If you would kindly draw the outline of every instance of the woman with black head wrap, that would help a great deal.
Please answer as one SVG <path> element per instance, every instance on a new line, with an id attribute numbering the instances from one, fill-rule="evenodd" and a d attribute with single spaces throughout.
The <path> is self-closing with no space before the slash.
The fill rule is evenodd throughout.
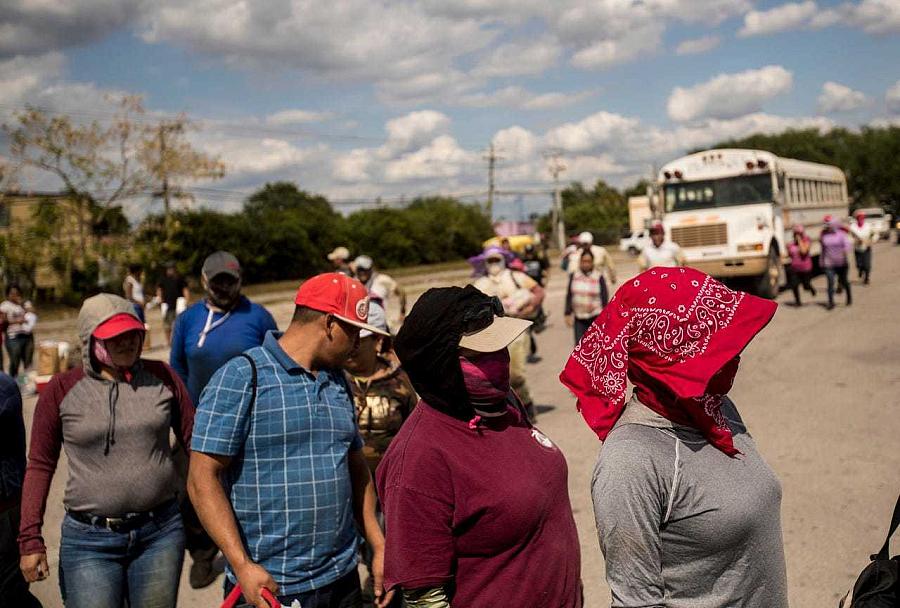
<path id="1" fill-rule="evenodd" d="M 537 606 L 579 608 L 582 604 L 579 543 L 569 500 L 565 458 L 553 442 L 530 423 L 519 399 L 509 386 L 509 356 L 506 347 L 529 327 L 530 321 L 503 316 L 502 303 L 471 286 L 428 290 L 416 303 L 396 339 L 394 347 L 421 400 L 392 443 L 377 471 L 378 492 L 383 502 L 386 523 L 385 588 L 400 588 L 410 608 Z"/>

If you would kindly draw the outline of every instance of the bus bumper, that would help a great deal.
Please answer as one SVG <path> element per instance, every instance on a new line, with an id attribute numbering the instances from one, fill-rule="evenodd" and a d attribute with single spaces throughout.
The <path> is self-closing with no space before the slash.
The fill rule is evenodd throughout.
<path id="1" fill-rule="evenodd" d="M 768 258 L 764 256 L 762 257 L 739 257 L 714 260 L 688 260 L 686 265 L 706 273 L 714 277 L 726 278 L 731 277 L 758 276 L 766 272 L 768 262 Z"/>

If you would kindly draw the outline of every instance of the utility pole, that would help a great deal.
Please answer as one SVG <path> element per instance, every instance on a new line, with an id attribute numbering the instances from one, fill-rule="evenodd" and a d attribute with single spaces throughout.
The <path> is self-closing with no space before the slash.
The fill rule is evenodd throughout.
<path id="1" fill-rule="evenodd" d="M 167 242 L 171 234 L 171 197 L 184 198 L 184 193 L 179 190 L 173 190 L 170 185 L 169 180 L 170 171 L 167 147 L 167 133 L 177 133 L 183 132 L 183 125 L 177 122 L 161 122 L 158 127 L 159 160 L 157 174 L 161 184 L 160 190 L 153 193 L 154 197 L 163 199 L 165 232 Z"/>
<path id="2" fill-rule="evenodd" d="M 544 157 L 548 162 L 548 170 L 554 180 L 554 201 L 552 215 L 552 221 L 556 227 L 556 235 L 557 245 L 561 253 L 565 248 L 565 230 L 563 212 L 561 201 L 561 193 L 559 185 L 559 175 L 566 170 L 566 166 L 562 161 L 562 152 L 558 148 L 544 153 Z"/>
<path id="3" fill-rule="evenodd" d="M 482 158 L 488 161 L 488 184 L 487 207 L 487 215 L 493 222 L 493 207 L 495 191 L 495 173 L 496 161 L 504 159 L 501 157 L 497 156 L 493 142 L 489 145 L 489 153 Z"/>

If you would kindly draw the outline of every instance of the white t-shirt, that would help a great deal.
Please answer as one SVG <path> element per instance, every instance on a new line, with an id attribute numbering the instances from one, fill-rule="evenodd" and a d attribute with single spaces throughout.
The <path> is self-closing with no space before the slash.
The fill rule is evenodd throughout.
<path id="1" fill-rule="evenodd" d="M 398 286 L 396 281 L 388 275 L 381 273 L 375 273 L 369 280 L 366 285 L 369 292 L 372 296 L 386 302 L 392 294 L 396 292 Z"/>
<path id="2" fill-rule="evenodd" d="M 27 334 L 29 333 L 26 323 L 26 311 L 24 307 L 9 300 L 5 300 L 0 305 L 0 311 L 6 315 L 8 325 L 5 333 L 10 337 Z"/>
<path id="3" fill-rule="evenodd" d="M 870 247 L 877 241 L 879 236 L 875 230 L 873 225 L 865 222 L 861 228 L 857 223 L 853 223 L 849 228 L 850 233 L 854 238 L 855 249 L 861 251 Z"/>
<path id="4" fill-rule="evenodd" d="M 145 304 L 145 298 L 142 285 L 140 281 L 131 275 L 125 277 L 124 286 L 131 285 L 131 300 L 136 303 L 141 304 Z"/>
<path id="5" fill-rule="evenodd" d="M 641 253 L 639 264 L 642 268 L 647 269 L 658 267 L 676 267 L 682 265 L 683 255 L 680 246 L 673 242 L 669 241 L 665 241 L 658 247 L 651 243 L 644 247 Z"/>

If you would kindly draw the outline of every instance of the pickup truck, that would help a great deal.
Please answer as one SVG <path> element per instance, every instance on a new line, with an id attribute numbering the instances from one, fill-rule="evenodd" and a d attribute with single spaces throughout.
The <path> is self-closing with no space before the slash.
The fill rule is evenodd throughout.
<path id="1" fill-rule="evenodd" d="M 636 256 L 640 254 L 644 247 L 650 243 L 649 230 L 645 229 L 634 231 L 627 237 L 620 239 L 619 248 L 620 252 L 626 252 Z"/>
<path id="2" fill-rule="evenodd" d="M 884 209 L 877 208 L 865 208 L 857 210 L 857 213 L 861 212 L 865 214 L 865 223 L 873 225 L 880 238 L 886 239 L 890 237 L 891 223 L 891 216 L 885 213 Z M 855 218 L 850 218 L 850 222 L 855 222 Z"/>

